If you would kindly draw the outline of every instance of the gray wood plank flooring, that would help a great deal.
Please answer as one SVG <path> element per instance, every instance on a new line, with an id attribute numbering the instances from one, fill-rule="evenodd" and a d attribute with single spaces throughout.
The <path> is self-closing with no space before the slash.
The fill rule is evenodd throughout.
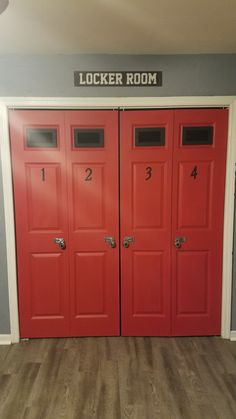
<path id="1" fill-rule="evenodd" d="M 189 338 L 110 337 L 106 338 L 37 339 L 10 346 L 0 346 L 0 419 L 149 419 L 236 419 L 236 342 L 227 341 L 217 337 Z"/>

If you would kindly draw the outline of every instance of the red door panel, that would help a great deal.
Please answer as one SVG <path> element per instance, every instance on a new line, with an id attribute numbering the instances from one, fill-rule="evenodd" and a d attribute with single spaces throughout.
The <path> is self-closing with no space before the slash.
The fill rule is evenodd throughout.
<path id="1" fill-rule="evenodd" d="M 105 304 L 105 293 L 104 291 L 106 286 L 105 281 L 106 276 L 105 265 L 105 252 L 81 252 L 75 254 L 75 316 L 80 317 L 89 315 L 100 316 L 105 316 L 106 311 Z"/>
<path id="2" fill-rule="evenodd" d="M 195 163 L 186 161 L 179 163 L 178 195 L 178 228 L 189 228 L 193 229 L 204 228 L 209 228 L 209 223 L 211 222 L 212 202 L 212 190 L 213 174 L 214 162 L 212 161 L 198 162 L 196 172 L 194 172 Z M 194 175 L 192 176 L 193 171 L 196 177 L 194 180 Z"/>
<path id="3" fill-rule="evenodd" d="M 31 297 L 30 311 L 31 313 L 32 319 L 39 319 L 46 316 L 49 318 L 50 316 L 63 317 L 62 306 L 62 295 L 61 290 L 63 289 L 63 285 L 65 273 L 63 268 L 65 263 L 64 256 L 60 253 L 30 253 L 30 268 L 29 272 L 30 280 L 29 284 Z"/>
<path id="4" fill-rule="evenodd" d="M 163 188 L 166 175 L 166 163 L 158 163 L 154 161 L 149 161 L 152 175 L 150 179 L 147 179 L 148 174 L 146 174 L 147 167 L 147 163 L 133 163 L 133 171 L 132 175 L 133 183 L 133 229 L 161 228 L 163 224 Z M 161 187 L 157 189 L 157 185 L 161 185 Z"/>
<path id="5" fill-rule="evenodd" d="M 227 120 L 228 114 L 227 110 L 185 110 L 175 111 L 173 168 L 172 253 L 172 335 L 215 335 L 220 334 L 221 300 L 223 224 L 224 198 L 225 167 L 227 132 Z M 185 127 L 190 127 L 193 131 L 193 144 L 183 144 L 183 133 Z M 201 136 L 202 127 L 209 127 L 212 132 L 212 144 L 207 144 L 207 137 Z M 178 249 L 174 245 L 176 237 L 184 237 L 186 241 Z M 201 137 L 206 144 L 197 144 Z"/>
<path id="6" fill-rule="evenodd" d="M 173 126 L 173 111 L 130 111 L 121 113 L 120 128 L 121 201 L 121 285 L 122 335 L 170 335 L 170 251 L 171 231 L 170 227 L 171 213 L 172 146 Z M 159 146 L 152 146 L 152 130 L 161 128 L 162 133 L 157 134 L 160 138 Z M 134 237 L 128 248 L 123 247 L 123 240 L 125 236 Z M 146 141 L 148 145 L 140 146 L 139 137 L 136 145 L 136 138 L 141 129 L 140 141 Z"/>
<path id="7" fill-rule="evenodd" d="M 133 252 L 133 277 L 134 281 L 133 288 L 133 313 L 138 316 L 153 315 L 160 315 L 163 311 L 163 292 L 162 288 L 163 274 L 163 252 L 145 251 Z M 140 272 L 145 272 L 145 275 L 140 275 Z"/>
<path id="8" fill-rule="evenodd" d="M 207 313 L 207 288 L 209 272 L 209 251 L 185 251 L 183 252 L 178 252 L 177 256 L 176 265 L 176 305 L 178 315 L 187 315 L 190 313 L 199 314 L 203 314 Z"/>
<path id="9" fill-rule="evenodd" d="M 63 197 L 61 186 L 61 164 L 43 163 L 43 169 L 42 164 L 34 163 L 25 163 L 26 176 L 27 198 L 27 210 L 29 226 L 29 231 L 52 230 L 60 230 L 59 226 L 62 219 L 60 221 L 60 214 L 62 217 L 62 212 L 60 212 L 60 201 Z M 42 175 L 46 179 L 42 181 Z"/>
<path id="10" fill-rule="evenodd" d="M 114 111 L 65 111 L 67 152 L 68 195 L 69 209 L 69 236 L 70 248 L 69 252 L 70 268 L 70 281 L 71 303 L 70 314 L 71 334 L 75 336 L 120 335 L 119 297 L 119 254 L 118 205 L 118 113 Z M 76 144 L 76 135 L 86 136 L 86 130 L 90 131 L 91 141 L 94 136 L 103 135 L 103 142 L 87 147 L 80 143 L 80 138 Z M 116 241 L 117 246 L 113 248 L 105 241 L 105 237 L 113 237 Z"/>
<path id="11" fill-rule="evenodd" d="M 60 249 L 54 242 L 55 237 L 63 237 L 68 243 L 67 220 L 65 216 L 67 212 L 67 199 L 64 138 L 64 117 L 61 111 L 10 111 L 10 126 L 12 157 L 15 207 L 18 273 L 19 308 L 20 314 L 20 331 L 21 337 L 41 337 L 68 336 L 68 320 L 69 300 L 67 280 L 68 276 L 68 263 L 65 251 Z M 53 133 L 50 140 L 50 129 Z"/>
<path id="12" fill-rule="evenodd" d="M 95 164 L 91 161 L 86 164 L 73 164 L 72 169 L 73 206 L 74 210 L 73 211 L 74 216 L 73 225 L 74 230 L 89 229 L 87 230 L 96 229 L 104 229 L 104 212 L 105 208 L 103 195 L 104 189 L 104 174 L 105 164 Z M 86 181 L 89 175 L 88 166 L 92 171 L 91 180 Z"/>

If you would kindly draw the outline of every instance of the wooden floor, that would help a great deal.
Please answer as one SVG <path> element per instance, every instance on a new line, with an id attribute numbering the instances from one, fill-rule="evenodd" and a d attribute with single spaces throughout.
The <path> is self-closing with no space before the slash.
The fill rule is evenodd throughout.
<path id="1" fill-rule="evenodd" d="M 10 346 L 0 346 L 0 419 L 7 419 L 130 419 L 173 419 L 177 418 L 196 419 L 225 419 L 236 418 L 236 342 L 231 342 L 216 338 L 120 338 L 43 339 L 30 341 Z"/>

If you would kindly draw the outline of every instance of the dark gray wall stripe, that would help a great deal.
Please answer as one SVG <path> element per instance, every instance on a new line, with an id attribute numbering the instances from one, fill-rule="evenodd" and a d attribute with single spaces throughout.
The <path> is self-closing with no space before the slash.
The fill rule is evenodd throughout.
<path id="1" fill-rule="evenodd" d="M 164 55 L 160 56 L 148 55 L 137 56 L 115 55 L 89 55 L 23 56 L 8 55 L 0 56 L 0 96 L 59 96 L 63 97 L 114 96 L 173 96 L 230 95 L 236 94 L 236 54 L 216 55 Z M 100 87 L 82 88 L 74 87 L 74 70 L 104 70 L 117 71 L 138 70 L 142 71 L 153 70 L 159 70 L 163 72 L 163 87 L 122 87 L 106 88 Z"/>

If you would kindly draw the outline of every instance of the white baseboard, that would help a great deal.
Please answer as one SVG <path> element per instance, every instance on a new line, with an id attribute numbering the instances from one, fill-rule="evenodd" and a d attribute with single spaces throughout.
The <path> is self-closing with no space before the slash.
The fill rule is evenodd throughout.
<path id="1" fill-rule="evenodd" d="M 9 334 L 0 334 L 0 345 L 10 345 L 12 342 L 11 335 Z"/>
<path id="2" fill-rule="evenodd" d="M 230 340 L 232 341 L 236 341 L 236 331 L 231 331 L 230 336 Z"/>

